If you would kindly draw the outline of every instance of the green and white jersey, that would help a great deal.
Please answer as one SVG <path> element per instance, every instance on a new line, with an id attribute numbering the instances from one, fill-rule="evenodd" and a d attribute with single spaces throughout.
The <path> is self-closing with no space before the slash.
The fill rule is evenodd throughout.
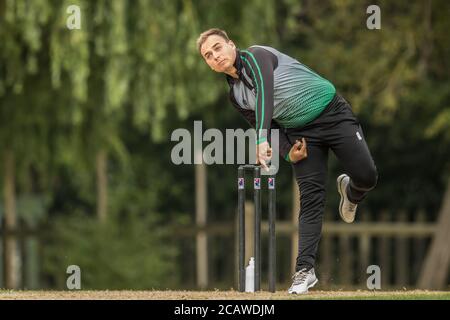
<path id="1" fill-rule="evenodd" d="M 332 83 L 319 75 L 297 60 L 270 47 L 254 45 L 246 50 L 237 50 L 237 56 L 234 64 L 238 71 L 239 80 L 226 76 L 230 87 L 230 99 L 238 109 L 257 130 L 259 143 L 267 139 L 267 132 L 273 125 L 272 119 L 283 128 L 291 128 L 302 127 L 317 118 L 333 98 L 336 92 L 335 88 Z"/>

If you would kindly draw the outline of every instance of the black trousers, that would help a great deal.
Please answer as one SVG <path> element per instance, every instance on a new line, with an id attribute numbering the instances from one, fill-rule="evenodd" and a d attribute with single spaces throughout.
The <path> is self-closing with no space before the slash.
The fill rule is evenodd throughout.
<path id="1" fill-rule="evenodd" d="M 292 144 L 297 139 L 306 138 L 308 157 L 292 165 L 294 170 L 300 193 L 299 234 L 298 254 L 296 266 L 296 271 L 306 268 L 314 267 L 321 233 L 325 203 L 327 174 L 328 152 L 330 148 L 343 166 L 345 173 L 349 175 L 350 181 L 347 191 L 350 202 L 357 203 L 362 201 L 368 192 L 376 186 L 378 176 L 377 170 L 367 145 L 359 122 L 353 113 L 350 104 L 341 96 L 337 93 L 333 99 L 319 117 L 304 127 L 285 130 Z"/>

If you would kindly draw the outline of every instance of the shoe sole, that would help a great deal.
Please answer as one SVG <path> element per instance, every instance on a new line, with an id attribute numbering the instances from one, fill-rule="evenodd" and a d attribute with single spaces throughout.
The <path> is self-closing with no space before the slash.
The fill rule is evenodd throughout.
<path id="1" fill-rule="evenodd" d="M 342 210 L 342 209 L 344 201 L 344 197 L 341 185 L 342 180 L 347 176 L 345 175 L 340 175 L 342 176 L 338 177 L 337 184 L 337 188 L 340 195 L 341 196 L 339 208 L 339 213 L 342 220 L 347 223 L 351 223 L 354 221 L 354 217 L 352 221 L 345 220 L 347 219 L 343 217 Z"/>
<path id="2" fill-rule="evenodd" d="M 308 293 L 308 289 L 309 289 L 316 285 L 318 281 L 317 277 L 316 280 L 307 287 L 307 291 L 303 293 L 291 292 L 287 292 L 290 294 L 304 294 Z"/>
<path id="3" fill-rule="evenodd" d="M 316 279 L 313 283 L 308 286 L 308 289 L 316 285 L 318 281 L 317 277 Z"/>

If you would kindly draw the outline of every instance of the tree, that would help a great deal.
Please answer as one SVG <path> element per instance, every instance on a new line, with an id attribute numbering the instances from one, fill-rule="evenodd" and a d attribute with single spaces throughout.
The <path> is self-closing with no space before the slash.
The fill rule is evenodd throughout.
<path id="1" fill-rule="evenodd" d="M 423 207 L 436 212 L 449 174 L 448 160 L 449 140 L 444 138 L 448 131 L 448 102 L 450 91 L 448 68 L 449 45 L 445 39 L 449 24 L 445 16 L 450 5 L 445 1 L 424 1 L 412 3 L 407 1 L 382 1 L 378 3 L 381 10 L 381 30 L 369 30 L 366 26 L 366 9 L 371 2 L 331 1 L 317 3 L 306 1 L 301 3 L 286 1 L 286 24 L 281 26 L 281 39 L 287 51 L 332 81 L 340 92 L 351 104 L 361 121 L 379 170 L 381 183 L 368 199 L 372 208 L 377 208 L 377 204 L 388 204 L 392 208 L 405 205 L 410 208 Z M 435 160 L 432 166 L 424 165 L 431 156 Z M 401 202 L 397 198 L 400 191 L 404 196 Z"/>

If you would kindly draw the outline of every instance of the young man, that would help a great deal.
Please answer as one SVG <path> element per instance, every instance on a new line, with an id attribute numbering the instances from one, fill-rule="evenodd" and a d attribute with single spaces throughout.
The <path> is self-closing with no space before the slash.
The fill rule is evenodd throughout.
<path id="1" fill-rule="evenodd" d="M 321 232 L 325 201 L 325 187 L 327 179 L 327 171 L 328 149 L 332 150 L 340 161 L 346 172 L 337 178 L 337 188 L 341 198 L 339 208 L 340 217 L 349 224 L 354 221 L 357 206 L 376 185 L 378 175 L 375 165 L 368 148 L 360 125 L 347 101 L 337 93 L 333 84 L 296 60 L 270 47 L 264 46 L 253 46 L 245 50 L 239 50 L 222 29 L 210 29 L 201 34 L 197 42 L 199 52 L 211 69 L 217 72 L 225 73 L 230 89 L 230 99 L 235 108 L 240 112 L 257 131 L 257 160 L 264 168 L 272 156 L 267 134 L 270 129 L 280 129 L 280 155 L 292 164 L 300 191 L 299 242 L 295 273 L 289 293 L 305 293 L 318 282 L 314 268 Z"/>

